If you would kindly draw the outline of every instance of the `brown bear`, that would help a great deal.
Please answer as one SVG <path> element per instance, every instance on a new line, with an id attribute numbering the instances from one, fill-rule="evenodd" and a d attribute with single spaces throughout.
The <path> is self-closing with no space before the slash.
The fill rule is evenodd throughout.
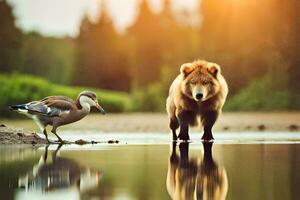
<path id="1" fill-rule="evenodd" d="M 170 129 L 172 130 L 173 140 L 177 140 L 176 129 L 180 127 L 178 138 L 182 140 L 189 140 L 189 125 L 195 126 L 201 123 L 205 132 L 201 138 L 206 141 L 213 140 L 212 128 L 218 117 L 221 111 L 226 99 L 228 91 L 228 87 L 224 78 L 221 74 L 220 66 L 218 64 L 202 60 L 198 60 L 193 62 L 183 64 L 180 69 L 180 73 L 170 86 L 169 93 L 166 103 L 166 107 L 170 122 Z"/>

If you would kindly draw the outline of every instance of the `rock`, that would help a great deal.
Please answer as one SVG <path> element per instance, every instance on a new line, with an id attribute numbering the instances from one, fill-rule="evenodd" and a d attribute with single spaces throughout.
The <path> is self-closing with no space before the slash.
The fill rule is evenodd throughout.
<path id="1" fill-rule="evenodd" d="M 288 127 L 290 131 L 294 131 L 298 130 L 299 127 L 297 126 L 298 125 L 292 124 Z"/>
<path id="2" fill-rule="evenodd" d="M 109 140 L 108 143 L 111 144 L 115 143 L 118 144 L 120 142 L 117 140 Z"/>
<path id="3" fill-rule="evenodd" d="M 258 126 L 258 130 L 262 131 L 266 129 L 266 126 L 263 124 L 259 125 Z"/>
<path id="4" fill-rule="evenodd" d="M 19 133 L 16 134 L 20 137 L 23 137 L 24 135 L 24 134 L 19 132 Z"/>
<path id="5" fill-rule="evenodd" d="M 76 139 L 75 144 L 82 145 L 90 143 L 84 140 L 80 139 L 78 140 L 77 141 Z"/>
<path id="6" fill-rule="evenodd" d="M 229 130 L 231 128 L 228 126 L 224 126 L 223 129 L 225 131 Z"/>

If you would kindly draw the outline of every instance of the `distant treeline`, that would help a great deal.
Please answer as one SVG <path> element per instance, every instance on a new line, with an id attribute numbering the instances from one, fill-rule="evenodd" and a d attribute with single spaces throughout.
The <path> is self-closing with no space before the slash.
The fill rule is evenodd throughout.
<path id="1" fill-rule="evenodd" d="M 201 58 L 219 63 L 222 67 L 222 72 L 229 83 L 230 95 L 225 108 L 231 110 L 287 110 L 300 109 L 300 84 L 298 80 L 300 76 L 300 1 L 294 0 L 283 1 L 279 0 L 244 0 L 240 1 L 228 0 L 199 0 L 199 6 L 192 11 L 183 10 L 174 12 L 171 0 L 162 0 L 162 8 L 159 14 L 150 9 L 147 0 L 140 0 L 139 10 L 134 23 L 127 28 L 123 33 L 116 31 L 113 21 L 104 3 L 102 4 L 99 19 L 92 23 L 87 15 L 82 19 L 79 35 L 75 38 L 53 38 L 45 37 L 36 33 L 23 33 L 14 25 L 15 21 L 11 7 L 4 1 L 0 1 L 0 71 L 6 73 L 19 72 L 43 77 L 55 83 L 79 86 L 85 86 L 123 91 L 130 93 L 135 104 L 134 110 L 159 111 L 164 110 L 164 103 L 171 81 L 179 72 L 179 68 L 182 63 Z M 193 22 L 198 18 L 198 23 Z"/>

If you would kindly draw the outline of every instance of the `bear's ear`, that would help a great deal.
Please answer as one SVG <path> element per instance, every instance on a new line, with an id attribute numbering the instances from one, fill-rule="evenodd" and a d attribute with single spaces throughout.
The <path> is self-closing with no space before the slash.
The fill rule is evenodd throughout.
<path id="1" fill-rule="evenodd" d="M 214 65 L 209 66 L 208 70 L 210 74 L 211 73 L 215 78 L 218 74 L 219 72 L 220 74 L 221 69 L 220 71 L 220 66 L 216 64 L 212 64 Z"/>
<path id="2" fill-rule="evenodd" d="M 180 69 L 181 75 L 182 73 L 185 77 L 192 72 L 194 68 L 193 67 L 191 63 L 184 63 L 186 64 L 182 64 Z"/>

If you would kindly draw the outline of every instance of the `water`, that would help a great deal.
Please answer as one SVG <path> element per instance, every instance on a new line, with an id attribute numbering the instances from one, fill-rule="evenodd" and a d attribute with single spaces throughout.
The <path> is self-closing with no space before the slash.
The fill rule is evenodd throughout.
<path id="1" fill-rule="evenodd" d="M 103 144 L 79 146 L 75 145 L 65 145 L 61 146 L 55 145 L 35 147 L 27 146 L 0 146 L 0 199 L 34 200 L 39 199 L 73 199 L 144 199 L 214 199 L 247 200 L 260 199 L 265 200 L 272 199 L 299 199 L 300 169 L 300 133 L 223 133 L 215 134 L 216 142 L 204 145 L 196 139 L 199 135 L 191 135 L 195 142 L 174 144 L 169 142 L 169 135 L 156 133 L 150 134 L 97 134 L 92 132 L 84 133 L 64 132 L 61 136 L 65 139 L 77 138 L 102 140 L 111 139 L 120 139 L 120 144 Z"/>

